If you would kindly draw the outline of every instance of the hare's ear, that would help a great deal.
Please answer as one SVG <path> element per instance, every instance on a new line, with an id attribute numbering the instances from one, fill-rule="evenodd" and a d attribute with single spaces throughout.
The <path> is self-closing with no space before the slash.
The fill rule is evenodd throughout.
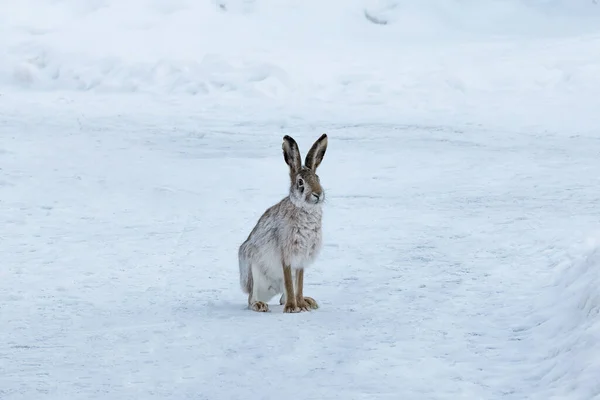
<path id="1" fill-rule="evenodd" d="M 323 134 L 313 145 L 307 154 L 305 161 L 306 167 L 310 169 L 314 172 L 322 161 L 326 151 L 328 142 L 327 134 Z"/>
<path id="2" fill-rule="evenodd" d="M 284 159 L 290 168 L 290 176 L 297 174 L 301 168 L 301 158 L 298 146 L 296 142 L 291 136 L 285 135 L 283 139 L 282 150 L 283 148 Z"/>

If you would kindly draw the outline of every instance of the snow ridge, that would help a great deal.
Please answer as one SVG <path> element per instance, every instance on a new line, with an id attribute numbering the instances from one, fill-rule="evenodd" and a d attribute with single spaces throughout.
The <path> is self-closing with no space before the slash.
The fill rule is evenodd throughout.
<path id="1" fill-rule="evenodd" d="M 435 86 L 442 101 L 463 102 L 465 97 L 500 87 L 521 97 L 534 92 L 575 91 L 597 92 L 600 88 L 594 73 L 599 66 L 593 54 L 600 51 L 600 39 L 595 28 L 600 20 L 600 8 L 589 2 L 495 1 L 333 1 L 324 5 L 320 2 L 226 0 L 201 2 L 153 0 L 138 0 L 124 3 L 114 0 L 100 0 L 84 4 L 74 1 L 25 0 L 0 8 L 0 89 L 53 90 L 203 95 L 218 95 L 286 100 L 290 98 L 314 98 L 339 101 L 348 98 L 360 98 L 371 102 L 394 96 L 411 97 L 414 102 Z M 549 50 L 544 38 L 549 36 L 572 36 Z M 532 41 L 530 45 L 518 46 L 496 38 L 519 37 Z M 488 42 L 476 52 L 456 40 L 481 42 L 486 37 Z M 577 55 L 577 64 L 558 56 L 569 50 Z M 583 50 L 580 35 L 587 35 L 587 47 Z M 371 23 L 385 20 L 385 26 Z"/>
<path id="2" fill-rule="evenodd" d="M 539 356 L 530 360 L 533 373 L 530 378 L 534 386 L 535 399 L 559 399 L 563 398 L 587 400 L 600 398 L 600 382 L 597 375 L 600 370 L 600 350 L 598 343 L 600 336 L 600 267 L 600 240 L 594 239 L 588 243 L 585 250 L 577 256 L 568 257 L 554 268 L 556 275 L 554 281 L 543 295 L 536 316 L 537 323 L 521 337 L 526 345 L 521 350 L 526 354 L 536 346 L 545 346 L 546 350 Z"/>

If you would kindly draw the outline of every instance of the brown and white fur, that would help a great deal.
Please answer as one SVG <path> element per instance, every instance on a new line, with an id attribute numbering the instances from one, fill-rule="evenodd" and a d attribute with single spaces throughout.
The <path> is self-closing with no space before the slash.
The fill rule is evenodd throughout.
<path id="1" fill-rule="evenodd" d="M 284 136 L 282 145 L 284 158 L 289 167 L 290 179 L 290 187 L 288 196 L 266 210 L 238 251 L 241 289 L 248 294 L 248 307 L 254 311 L 265 312 L 269 310 L 267 303 L 275 296 L 281 293 L 280 304 L 284 304 L 284 313 L 305 311 L 318 308 L 317 302 L 309 297 L 304 297 L 303 291 L 304 269 L 313 263 L 321 249 L 322 241 L 322 205 L 325 199 L 325 194 L 316 171 L 324 157 L 327 147 L 327 135 L 323 134 L 313 145 L 307 155 L 303 166 L 297 142 L 289 136 Z"/>

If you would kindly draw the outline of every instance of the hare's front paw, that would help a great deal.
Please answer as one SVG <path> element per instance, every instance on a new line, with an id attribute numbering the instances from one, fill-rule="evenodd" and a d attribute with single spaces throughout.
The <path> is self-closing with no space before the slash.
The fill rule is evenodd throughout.
<path id="1" fill-rule="evenodd" d="M 267 312 L 269 311 L 268 304 L 262 301 L 257 301 L 252 304 L 251 304 L 250 308 L 254 311 L 259 312 Z"/>
<path id="2" fill-rule="evenodd" d="M 302 310 L 305 311 L 313 310 L 318 308 L 318 304 L 317 303 L 313 298 L 309 297 L 304 297 L 302 298 L 297 300 L 298 307 Z"/>
<path id="3" fill-rule="evenodd" d="M 298 307 L 296 303 L 297 302 L 286 302 L 286 303 L 283 310 L 284 313 L 296 313 L 302 311 Z"/>

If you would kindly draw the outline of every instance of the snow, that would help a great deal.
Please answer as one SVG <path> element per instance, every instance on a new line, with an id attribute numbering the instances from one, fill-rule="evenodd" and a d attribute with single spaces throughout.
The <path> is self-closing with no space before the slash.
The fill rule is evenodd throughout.
<path id="1" fill-rule="evenodd" d="M 96 1 L 0 0 L 0 287 L 0 399 L 320 399 L 600 399 L 600 231 L 598 224 L 600 149 L 600 6 L 585 0 L 283 1 L 100 0 Z M 280 147 L 283 134 L 294 136 L 303 154 L 323 131 L 329 134 L 329 147 L 319 173 L 328 198 L 324 210 L 324 250 L 305 276 L 305 293 L 321 304 L 317 311 L 288 315 L 274 298 L 266 315 L 249 311 L 238 283 L 237 250 L 262 212 L 286 194 L 288 178 Z"/>

